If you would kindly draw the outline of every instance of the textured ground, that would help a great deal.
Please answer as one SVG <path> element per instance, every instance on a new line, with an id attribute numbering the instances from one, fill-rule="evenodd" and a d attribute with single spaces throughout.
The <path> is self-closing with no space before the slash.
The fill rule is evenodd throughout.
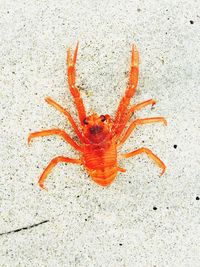
<path id="1" fill-rule="evenodd" d="M 199 102 L 200 98 L 200 3 L 194 0 L 188 1 L 164 1 L 160 0 L 134 1 L 107 0 L 99 1 L 77 0 L 73 1 L 1 0 L 0 15 L 0 75 L 1 155 L 0 202 L 0 267 L 27 266 L 62 266 L 133 267 L 200 266 L 200 155 L 200 124 L 199 120 L 200 108 Z M 77 120 L 73 103 L 66 84 L 65 70 L 66 46 L 74 47 L 78 39 L 80 44 L 77 66 L 78 72 L 78 83 L 88 111 L 95 110 L 101 114 L 108 113 L 113 115 L 125 89 L 130 60 L 131 43 L 136 43 L 139 49 L 141 58 L 139 87 L 132 103 L 138 103 L 151 97 L 159 101 L 154 110 L 148 107 L 137 113 L 137 117 L 165 116 L 168 121 L 168 127 L 159 124 L 142 126 L 138 128 L 123 147 L 123 151 L 130 151 L 143 146 L 150 148 L 161 157 L 168 167 L 165 175 L 159 179 L 159 169 L 144 154 L 120 163 L 128 171 L 118 176 L 115 182 L 110 187 L 102 188 L 93 183 L 80 166 L 60 164 L 56 167 L 47 181 L 48 193 L 37 187 L 37 180 L 44 168 L 54 156 L 63 154 L 75 158 L 79 154 L 57 137 L 50 137 L 34 140 L 30 148 L 26 145 L 29 132 L 56 127 L 64 129 L 74 137 L 74 133 L 64 117 L 44 102 L 44 96 L 50 96 L 70 110 Z"/>

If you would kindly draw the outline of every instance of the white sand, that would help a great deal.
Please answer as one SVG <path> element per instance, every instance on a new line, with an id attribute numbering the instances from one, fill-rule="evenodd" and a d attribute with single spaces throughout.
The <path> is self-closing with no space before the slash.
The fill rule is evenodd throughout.
<path id="1" fill-rule="evenodd" d="M 0 15 L 0 88 L 1 140 L 0 219 L 0 245 L 0 267 L 29 266 L 137 267 L 187 266 L 200 267 L 200 200 L 195 200 L 200 194 L 200 137 L 199 133 L 200 127 L 200 24 L 199 1 L 160 0 L 156 1 L 105 1 L 79 0 L 71 1 L 1 0 Z M 75 135 L 65 117 L 44 102 L 44 97 L 49 96 L 70 110 L 77 121 L 74 105 L 66 84 L 66 68 L 65 63 L 67 46 L 75 47 L 77 40 L 81 41 L 77 63 L 78 76 L 77 81 L 88 111 L 95 110 L 100 114 L 108 113 L 113 116 L 126 85 L 130 59 L 131 44 L 136 43 L 140 53 L 140 79 L 138 89 L 132 103 L 137 103 L 152 98 L 158 100 L 155 109 L 148 107 L 136 114 L 140 118 L 158 116 L 165 116 L 168 121 L 168 128 L 160 124 L 139 126 L 123 147 L 122 151 L 131 151 L 144 145 L 152 150 L 167 164 L 167 173 L 159 179 L 160 170 L 147 156 L 143 155 L 121 162 L 121 166 L 127 168 L 127 173 L 119 174 L 116 180 L 110 187 L 102 188 L 90 180 L 83 168 L 70 164 L 61 164 L 56 166 L 46 183 L 49 192 L 42 191 L 36 183 L 44 168 L 53 157 L 61 154 L 71 157 L 78 157 L 78 153 L 58 137 L 44 137 L 33 141 L 30 148 L 27 144 L 27 137 L 30 132 L 57 127 L 66 130 L 74 139 Z M 20 229 L 32 226 L 30 229 Z M 48 222 L 36 225 L 47 220 Z"/>

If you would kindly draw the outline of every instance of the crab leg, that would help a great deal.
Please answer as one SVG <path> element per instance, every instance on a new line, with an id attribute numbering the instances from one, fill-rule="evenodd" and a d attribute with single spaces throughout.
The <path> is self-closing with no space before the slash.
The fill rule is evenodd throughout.
<path id="1" fill-rule="evenodd" d="M 119 123 L 121 119 L 121 118 L 126 111 L 131 99 L 135 93 L 138 81 L 139 67 L 139 54 L 135 45 L 132 46 L 131 66 L 130 71 L 129 84 L 125 92 L 125 96 L 122 99 L 117 110 L 114 122 L 115 128 L 117 128 L 117 126 Z"/>
<path id="2" fill-rule="evenodd" d="M 125 142 L 132 132 L 136 127 L 138 125 L 146 124 L 151 123 L 163 122 L 166 126 L 167 124 L 167 120 L 166 122 L 165 118 L 161 117 L 156 117 L 152 118 L 138 119 L 134 121 L 133 121 L 129 127 L 120 141 L 119 140 L 118 146 L 120 146 Z"/>
<path id="3" fill-rule="evenodd" d="M 128 111 L 128 115 L 130 116 L 137 110 L 139 110 L 147 106 L 148 105 L 152 105 L 153 107 L 156 103 L 156 101 L 152 99 L 151 99 L 144 101 L 138 104 L 131 107 Z"/>
<path id="4" fill-rule="evenodd" d="M 122 157 L 127 158 L 135 156 L 142 153 L 146 153 L 148 157 L 150 157 L 161 169 L 162 167 L 162 171 L 160 175 L 160 176 L 163 175 L 166 169 L 166 167 L 162 160 L 157 157 L 152 151 L 147 148 L 143 148 L 145 147 L 138 149 L 129 153 L 123 154 Z"/>
<path id="5" fill-rule="evenodd" d="M 78 89 L 75 84 L 76 76 L 76 71 L 75 66 L 77 57 L 78 47 L 78 42 L 72 59 L 71 55 L 70 48 L 68 48 L 67 53 L 67 62 L 68 70 L 67 68 L 68 78 L 68 82 L 70 90 L 71 93 L 74 99 L 78 113 L 81 124 L 82 125 L 84 124 L 83 121 L 85 119 L 86 115 L 86 113 L 82 98 L 81 99 L 80 93 Z"/>
<path id="6" fill-rule="evenodd" d="M 49 104 L 54 107 L 66 116 L 71 124 L 74 130 L 81 141 L 84 141 L 84 139 L 75 122 L 70 113 L 71 112 L 69 112 L 57 103 L 52 99 L 50 97 L 46 97 L 48 98 L 45 98 L 45 101 Z"/>
<path id="7" fill-rule="evenodd" d="M 44 185 L 44 182 L 48 175 L 56 164 L 60 162 L 71 163 L 77 164 L 81 164 L 82 163 L 80 159 L 74 159 L 62 156 L 59 156 L 55 158 L 51 160 L 51 161 L 45 169 L 42 174 L 38 182 L 40 187 L 43 189 L 47 190 Z"/>
<path id="8" fill-rule="evenodd" d="M 50 130 L 45 130 L 38 132 L 31 133 L 28 138 L 28 144 L 30 144 L 31 140 L 36 137 L 48 136 L 53 135 L 59 135 L 67 142 L 73 147 L 77 150 L 80 151 L 82 151 L 82 148 L 68 135 L 65 131 L 58 129 L 52 129 Z"/>
<path id="9" fill-rule="evenodd" d="M 152 99 L 148 99 L 150 100 L 145 101 L 131 107 L 128 111 L 124 118 L 120 123 L 117 129 L 116 130 L 116 135 L 119 136 L 120 136 L 120 135 L 124 129 L 127 123 L 131 117 L 134 112 L 143 108 L 147 106 L 148 105 L 152 105 L 152 106 L 156 104 L 156 101 Z"/>

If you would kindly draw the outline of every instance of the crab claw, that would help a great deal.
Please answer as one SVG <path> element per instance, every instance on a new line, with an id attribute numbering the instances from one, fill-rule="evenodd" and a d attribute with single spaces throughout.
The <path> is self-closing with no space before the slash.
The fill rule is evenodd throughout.
<path id="1" fill-rule="evenodd" d="M 68 48 L 67 53 L 67 60 L 68 72 L 67 70 L 68 74 L 68 82 L 70 87 L 74 87 L 75 85 L 76 72 L 75 67 L 77 57 L 78 49 L 79 42 L 78 41 L 76 47 L 73 58 L 71 57 L 71 53 L 70 48 Z"/>
<path id="2" fill-rule="evenodd" d="M 67 62 L 68 68 L 72 66 L 73 67 L 74 67 L 76 63 L 78 50 L 79 42 L 77 42 L 77 43 L 74 54 L 73 58 L 72 60 L 70 48 L 68 48 L 67 53 Z"/>

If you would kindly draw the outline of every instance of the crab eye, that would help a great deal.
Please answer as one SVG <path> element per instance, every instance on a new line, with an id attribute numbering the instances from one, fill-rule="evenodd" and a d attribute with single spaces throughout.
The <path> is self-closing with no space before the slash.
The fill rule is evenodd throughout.
<path id="1" fill-rule="evenodd" d="M 106 119 L 107 118 L 103 115 L 101 115 L 100 118 L 103 123 Z"/>
<path id="2" fill-rule="evenodd" d="M 83 121 L 83 122 L 86 126 L 88 123 L 87 119 L 86 117 Z"/>

